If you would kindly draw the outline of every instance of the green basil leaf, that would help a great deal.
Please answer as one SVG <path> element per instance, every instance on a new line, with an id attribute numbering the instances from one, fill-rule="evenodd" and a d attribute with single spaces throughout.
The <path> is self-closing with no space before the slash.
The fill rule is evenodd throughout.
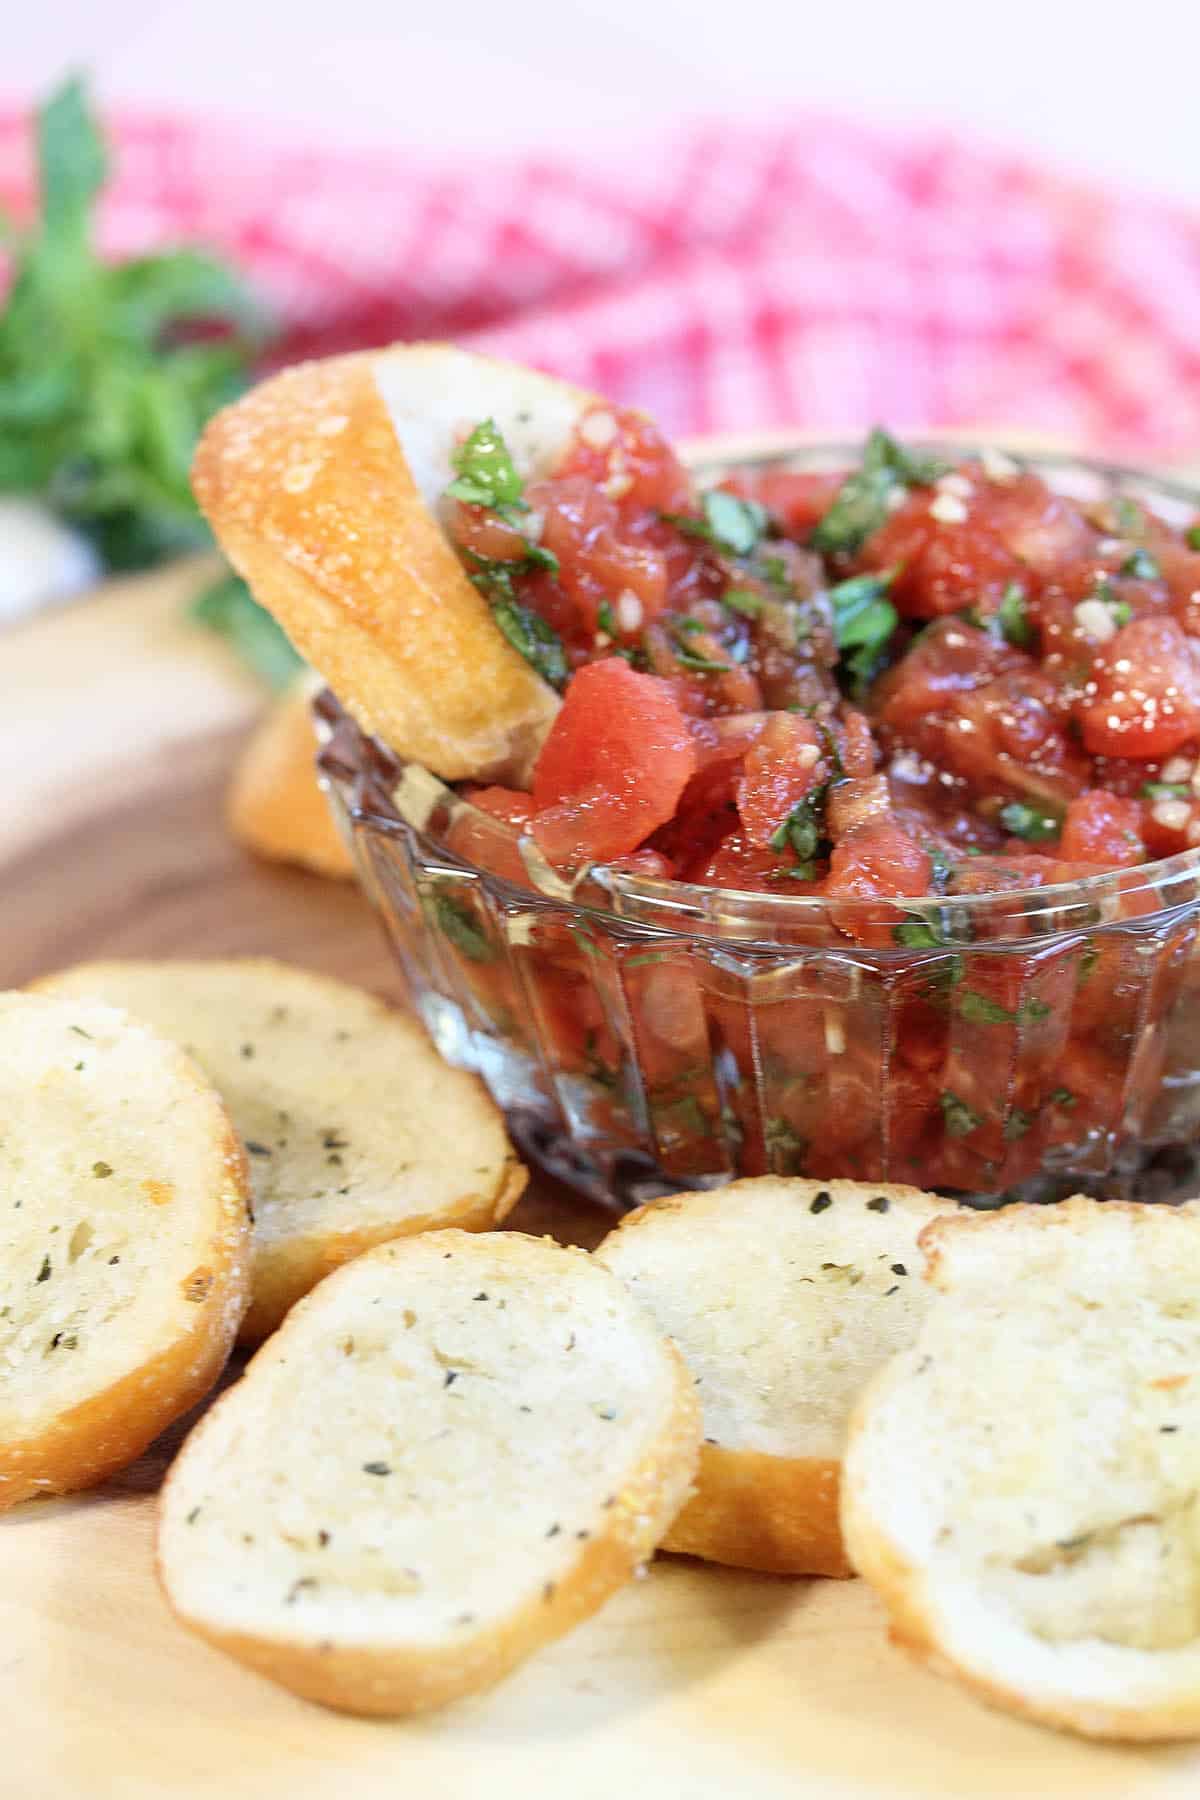
<path id="1" fill-rule="evenodd" d="M 726 591 L 721 597 L 723 605 L 741 616 L 754 619 L 762 615 L 766 603 L 765 597 L 752 591 L 733 588 Z"/>
<path id="2" fill-rule="evenodd" d="M 275 690 L 281 691 L 289 685 L 303 665 L 302 660 L 272 616 L 259 606 L 240 577 L 231 574 L 217 580 L 194 600 L 190 611 L 193 619 L 226 639 L 244 662 Z"/>
<path id="3" fill-rule="evenodd" d="M 1161 572 L 1159 565 L 1155 558 L 1144 548 L 1139 547 L 1134 549 L 1122 564 L 1119 571 L 1121 575 L 1129 578 L 1148 581 L 1158 580 Z"/>
<path id="4" fill-rule="evenodd" d="M 488 418 L 479 424 L 451 454 L 451 463 L 458 477 L 445 490 L 447 494 L 464 502 L 498 511 L 506 509 L 525 511 L 529 509 L 523 498 L 523 484 L 504 439 L 494 419 Z"/>
<path id="5" fill-rule="evenodd" d="M 38 111 L 36 129 L 37 157 L 42 215 L 47 233 L 76 237 L 86 235 L 92 204 L 108 176 L 106 151 L 79 77 L 70 77 Z"/>
<path id="6" fill-rule="evenodd" d="M 1006 831 L 1029 842 L 1044 842 L 1058 837 L 1061 832 L 1061 821 L 1057 816 L 1029 803 L 1013 801 L 1003 806 L 998 815 L 999 822 Z"/>
<path id="7" fill-rule="evenodd" d="M 996 616 L 1000 631 L 1007 642 L 1017 648 L 1028 648 L 1033 641 L 1034 634 L 1027 608 L 1025 591 L 1019 583 L 1013 582 L 1007 586 Z"/>
<path id="8" fill-rule="evenodd" d="M 567 681 L 569 669 L 562 641 L 553 630 L 537 613 L 509 598 L 502 598 L 493 605 L 493 618 L 505 638 L 552 687 L 561 688 Z"/>
<path id="9" fill-rule="evenodd" d="M 942 1112 L 946 1130 L 950 1136 L 958 1138 L 968 1136 L 983 1123 L 982 1116 L 976 1112 L 959 1096 L 948 1090 L 939 1095 L 939 1104 Z"/>
<path id="10" fill-rule="evenodd" d="M 908 449 L 878 427 L 867 438 L 860 468 L 846 478 L 829 509 L 809 537 L 811 546 L 824 554 L 853 553 L 886 521 L 895 496 L 909 486 L 930 485 L 951 467 L 940 458 Z"/>
<path id="11" fill-rule="evenodd" d="M 1189 548 L 1196 551 L 1200 551 L 1200 523 L 1196 523 L 1189 527 L 1186 533 L 1186 542 Z"/>

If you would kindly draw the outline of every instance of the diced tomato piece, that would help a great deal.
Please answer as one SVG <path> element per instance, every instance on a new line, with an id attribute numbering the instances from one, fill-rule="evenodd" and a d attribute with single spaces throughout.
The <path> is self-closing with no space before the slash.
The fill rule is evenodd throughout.
<path id="1" fill-rule="evenodd" d="M 741 832 L 734 831 L 727 836 L 708 859 L 688 872 L 688 879 L 710 885 L 754 892 L 765 892 L 787 896 L 814 894 L 823 890 L 820 880 L 807 881 L 788 874 L 795 861 L 792 856 L 776 852 L 767 847 L 749 844 Z"/>
<path id="2" fill-rule="evenodd" d="M 654 829 L 672 817 L 696 763 L 695 748 L 684 717 L 665 682 L 633 671 L 622 659 L 612 658 L 583 667 L 574 675 L 538 759 L 533 777 L 534 836 L 553 862 L 568 863 L 625 856 L 638 848 Z"/>
<path id="3" fill-rule="evenodd" d="M 1073 560 L 1086 555 L 1095 535 L 1076 502 L 1053 492 L 1041 477 L 1028 470 L 1011 480 L 987 483 L 981 490 L 981 509 L 989 530 L 1025 569 L 1043 578 Z"/>
<path id="4" fill-rule="evenodd" d="M 847 835 L 832 851 L 827 892 L 840 898 L 896 898 L 921 895 L 929 892 L 932 870 L 929 855 L 897 826 L 884 820 L 871 819 Z"/>
<path id="5" fill-rule="evenodd" d="M 932 713 L 945 710 L 957 695 L 981 687 L 1008 669 L 1033 668 L 1032 658 L 989 633 L 957 620 L 941 620 L 924 630 L 901 661 L 879 681 L 876 691 L 879 722 L 901 734 L 910 726 Z"/>
<path id="6" fill-rule="evenodd" d="M 737 788 L 737 805 L 746 842 L 765 847 L 795 807 L 830 775 L 828 766 L 822 757 L 822 737 L 811 722 L 791 714 L 773 714 L 761 736 L 745 756 L 744 772 Z"/>
<path id="7" fill-rule="evenodd" d="M 801 472 L 767 471 L 761 474 L 735 475 L 723 484 L 731 491 L 757 502 L 790 533 L 802 541 L 807 538 L 829 509 L 843 484 L 844 476 L 836 472 Z"/>
<path id="8" fill-rule="evenodd" d="M 927 488 L 914 491 L 897 511 L 867 540 L 860 557 L 862 567 L 875 570 L 898 569 L 888 594 L 903 616 L 928 619 L 974 606 L 986 612 L 996 609 L 1009 583 L 1021 581 L 1026 573 L 1024 566 L 979 517 L 974 503 L 963 502 L 967 516 L 960 522 L 944 522 L 929 510 L 938 502 Z"/>
<path id="9" fill-rule="evenodd" d="M 638 410 L 599 405 L 588 410 L 576 428 L 574 439 L 554 477 L 583 476 L 589 484 L 604 487 L 609 497 L 626 502 L 631 507 L 657 512 L 686 512 L 692 504 L 692 481 L 686 469 L 652 420 Z"/>
<path id="10" fill-rule="evenodd" d="M 465 788 L 464 795 L 476 812 L 463 811 L 453 821 L 448 837 L 449 847 L 465 860 L 517 885 L 528 885 L 529 877 L 515 839 L 488 820 L 493 819 L 518 832 L 528 831 L 532 811 L 532 799 L 528 794 L 500 787 Z M 486 818 L 477 817 L 479 812 L 490 816 Z"/>
<path id="11" fill-rule="evenodd" d="M 476 808 L 504 821 L 520 830 L 528 829 L 533 810 L 532 796 L 525 792 L 497 786 L 466 788 L 463 795 Z"/>
<path id="12" fill-rule="evenodd" d="M 1141 617 L 1124 626 L 1100 650 L 1093 664 L 1091 681 L 1076 710 L 1085 746 L 1092 754 L 1151 758 L 1171 754 L 1200 730 L 1200 650 L 1173 620 Z"/>
<path id="13" fill-rule="evenodd" d="M 851 777 L 834 783 L 829 790 L 826 815 L 829 836 L 836 844 L 872 820 L 890 818 L 892 810 L 891 792 L 886 775 L 880 774 L 867 777 Z"/>
<path id="14" fill-rule="evenodd" d="M 1137 801 L 1098 790 L 1092 790 L 1072 800 L 1068 805 L 1058 851 L 1063 860 L 1114 868 L 1134 865 L 1145 859 L 1146 849 L 1141 835 L 1142 807 Z"/>

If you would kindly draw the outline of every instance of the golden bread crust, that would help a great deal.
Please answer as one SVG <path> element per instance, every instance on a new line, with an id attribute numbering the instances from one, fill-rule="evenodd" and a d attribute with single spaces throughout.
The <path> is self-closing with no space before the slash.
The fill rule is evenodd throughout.
<path id="1" fill-rule="evenodd" d="M 417 488 L 373 373 L 379 353 L 359 353 L 288 368 L 215 417 L 202 437 L 192 472 L 196 496 L 231 562 L 364 729 L 448 779 L 483 777 L 524 780 L 559 704 L 553 691 L 505 640 Z"/>
<path id="2" fill-rule="evenodd" d="M 295 864 L 330 878 L 352 878 L 354 861 L 337 828 L 316 776 L 315 763 L 318 743 L 310 711 L 312 684 L 302 680 L 267 711 L 240 755 L 226 798 L 227 818 L 232 835 L 249 850 L 268 859 Z"/>

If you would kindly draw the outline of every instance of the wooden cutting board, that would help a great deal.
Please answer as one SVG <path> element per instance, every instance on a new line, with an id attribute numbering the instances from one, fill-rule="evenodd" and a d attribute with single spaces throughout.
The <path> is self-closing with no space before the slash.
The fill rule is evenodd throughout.
<path id="1" fill-rule="evenodd" d="M 173 1625 L 154 1581 L 152 1543 L 155 1490 L 182 1432 L 178 1430 L 117 1481 L 82 1499 L 29 1505 L 0 1519 L 0 1794 L 30 1800 L 156 1800 L 416 1796 L 439 1800 L 776 1800 L 801 1794 L 847 1800 L 1077 1796 L 1163 1800 L 1197 1793 L 1200 1749 L 1111 1749 L 1075 1742 L 995 1714 L 913 1665 L 885 1642 L 878 1608 L 863 1584 L 769 1579 L 664 1557 L 598 1615 L 489 1695 L 418 1724 L 361 1723 L 307 1706 L 220 1656 Z M 195 570 L 141 580 L 0 640 L 0 919 L 0 986 L 85 955 L 268 952 L 388 990 L 389 967 L 369 914 L 353 888 L 255 864 L 226 839 L 220 801 L 231 758 L 261 696 L 221 650 L 182 620 Z M 606 1218 L 540 1183 L 514 1222 L 589 1244 L 603 1231 Z"/>

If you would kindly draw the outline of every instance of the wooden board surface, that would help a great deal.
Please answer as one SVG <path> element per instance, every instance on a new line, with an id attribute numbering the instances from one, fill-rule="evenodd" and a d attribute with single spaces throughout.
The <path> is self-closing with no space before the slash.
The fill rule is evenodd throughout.
<path id="1" fill-rule="evenodd" d="M 664 1557 L 598 1615 L 489 1695 L 419 1724 L 362 1723 L 309 1708 L 175 1628 L 155 1584 L 152 1562 L 154 1493 L 179 1431 L 116 1482 L 83 1499 L 32 1505 L 0 1518 L 0 1794 L 30 1800 L 310 1797 L 428 1796 L 436 1800 L 769 1800 L 802 1794 L 844 1800 L 1071 1795 L 1166 1800 L 1198 1792 L 1200 1750 L 1093 1747 L 1001 1717 L 914 1666 L 884 1641 L 877 1605 L 861 1583 L 772 1580 Z M 88 954 L 270 952 L 388 990 L 388 964 L 365 906 L 352 888 L 257 865 L 229 843 L 221 823 L 221 792 L 233 750 L 258 701 L 252 684 L 180 618 L 191 577 L 173 572 L 0 639 L 0 753 L 7 778 L 0 796 L 0 986 Z M 517 1222 L 593 1242 L 605 1218 L 540 1184 Z"/>

